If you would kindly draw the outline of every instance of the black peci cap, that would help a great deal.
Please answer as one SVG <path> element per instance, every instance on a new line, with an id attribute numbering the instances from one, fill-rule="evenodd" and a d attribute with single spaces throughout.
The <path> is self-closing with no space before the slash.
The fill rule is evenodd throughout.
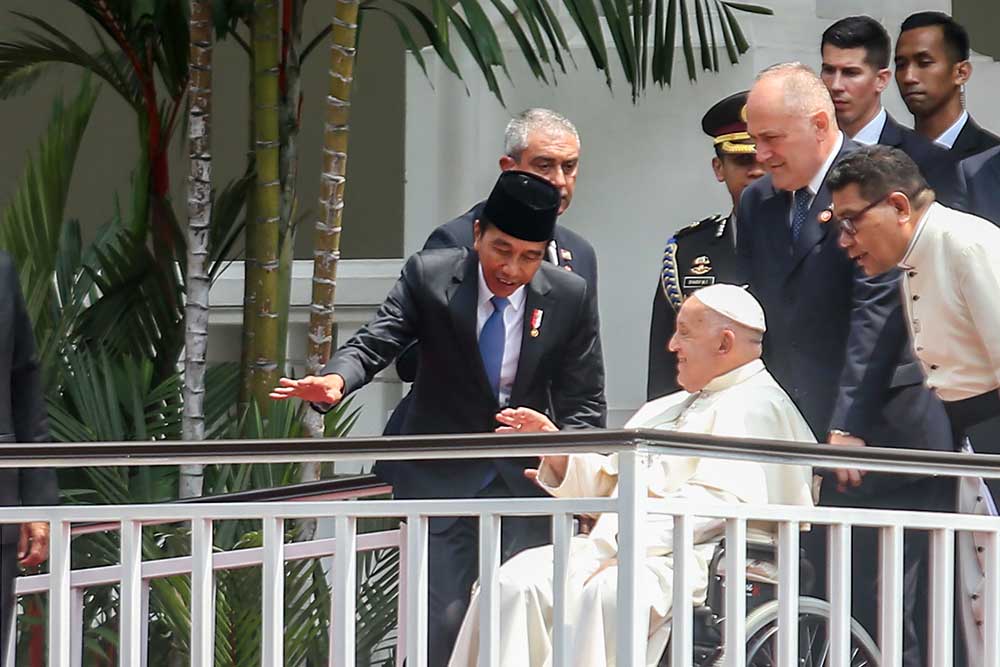
<path id="1" fill-rule="evenodd" d="M 545 179 L 526 172 L 510 170 L 501 173 L 485 205 L 482 216 L 491 224 L 501 231 L 521 240 L 533 242 L 549 241 L 553 238 L 554 230 L 561 199 L 559 190 Z"/>
<path id="2" fill-rule="evenodd" d="M 746 106 L 749 91 L 742 91 L 727 97 L 713 105 L 704 116 L 702 120 L 702 130 L 714 139 L 714 143 L 722 153 L 731 154 L 752 154 L 756 152 L 756 148 L 747 131 Z"/>

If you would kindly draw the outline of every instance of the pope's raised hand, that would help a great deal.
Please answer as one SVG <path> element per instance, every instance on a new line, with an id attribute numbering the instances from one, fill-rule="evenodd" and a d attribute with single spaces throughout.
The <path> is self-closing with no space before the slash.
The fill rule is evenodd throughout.
<path id="1" fill-rule="evenodd" d="M 284 400 L 290 398 L 299 398 L 305 401 L 316 403 L 337 404 L 343 398 L 344 380 L 340 375 L 331 374 L 322 376 L 307 376 L 301 379 L 281 378 L 278 386 L 269 393 L 269 397 L 275 400 Z"/>

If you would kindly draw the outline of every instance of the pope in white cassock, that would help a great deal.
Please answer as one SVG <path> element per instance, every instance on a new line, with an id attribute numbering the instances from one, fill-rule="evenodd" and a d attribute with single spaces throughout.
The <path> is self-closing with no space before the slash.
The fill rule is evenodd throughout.
<path id="1" fill-rule="evenodd" d="M 625 426 L 629 428 L 651 428 L 736 437 L 815 442 L 813 434 L 789 397 L 766 370 L 760 358 L 765 322 L 761 307 L 751 295 L 737 286 L 720 284 L 704 288 L 686 300 L 677 317 L 676 331 L 668 345 L 678 358 L 678 383 L 686 390 L 646 403 Z M 732 503 L 812 505 L 811 474 L 809 467 L 657 455 L 646 461 L 649 496 L 702 503 Z M 615 666 L 618 515 L 600 515 L 590 535 L 573 537 L 570 548 L 567 603 L 573 665 L 580 667 Z M 552 546 L 524 550 L 500 568 L 500 664 L 504 667 L 547 667 L 552 662 Z M 649 547 L 640 591 L 649 595 L 649 639 L 646 663 L 655 667 L 668 641 L 672 594 L 672 516 L 649 515 L 645 538 Z M 617 489 L 617 457 L 594 454 L 543 457 L 539 470 L 525 472 L 555 497 L 613 496 Z M 708 518 L 695 521 L 694 605 L 704 602 L 711 553 L 725 530 L 723 521 Z M 475 591 L 450 661 L 451 667 L 476 666 L 478 649 L 478 595 Z M 543 415 L 527 408 L 505 409 L 496 418 L 509 428 L 525 431 L 553 431 L 557 428 Z"/>

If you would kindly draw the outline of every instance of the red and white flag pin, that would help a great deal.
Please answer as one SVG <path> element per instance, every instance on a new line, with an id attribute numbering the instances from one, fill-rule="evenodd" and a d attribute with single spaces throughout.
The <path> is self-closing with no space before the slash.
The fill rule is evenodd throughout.
<path id="1" fill-rule="evenodd" d="M 530 337 L 537 337 L 539 334 L 539 329 L 542 323 L 543 313 L 542 309 L 535 308 L 532 312 L 530 322 L 531 327 L 530 332 Z"/>

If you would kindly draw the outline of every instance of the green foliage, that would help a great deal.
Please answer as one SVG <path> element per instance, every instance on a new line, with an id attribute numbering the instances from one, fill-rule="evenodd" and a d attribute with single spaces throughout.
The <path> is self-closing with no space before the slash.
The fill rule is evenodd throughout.
<path id="1" fill-rule="evenodd" d="M 612 72 L 604 36 L 605 24 L 634 102 L 650 83 L 663 87 L 672 84 L 675 39 L 679 20 L 683 55 L 689 80 L 697 80 L 698 68 L 719 72 L 718 48 L 724 46 L 730 63 L 735 64 L 749 46 L 735 16 L 736 11 L 771 15 L 770 9 L 758 5 L 718 0 L 563 0 L 570 19 L 579 32 L 596 68 L 604 74 L 608 87 L 612 87 Z M 482 0 L 457 0 L 461 13 L 447 0 L 431 0 L 431 12 L 426 12 L 407 0 L 363 0 L 360 9 L 390 15 L 403 41 L 426 75 L 426 64 L 418 48 L 430 44 L 447 68 L 462 80 L 448 32 L 454 30 L 492 92 L 502 104 L 503 100 L 495 69 L 509 76 L 506 60 L 494 27 L 484 12 Z M 535 78 L 545 83 L 555 82 L 556 67 L 565 74 L 564 53 L 572 59 L 572 53 L 562 25 L 548 0 L 511 0 L 513 7 L 505 0 L 489 0 L 510 32 Z M 422 34 L 418 41 L 405 17 L 414 22 Z M 698 59 L 693 44 L 694 28 L 697 32 L 700 54 Z M 693 30 L 690 18 L 693 13 L 695 18 Z"/>

